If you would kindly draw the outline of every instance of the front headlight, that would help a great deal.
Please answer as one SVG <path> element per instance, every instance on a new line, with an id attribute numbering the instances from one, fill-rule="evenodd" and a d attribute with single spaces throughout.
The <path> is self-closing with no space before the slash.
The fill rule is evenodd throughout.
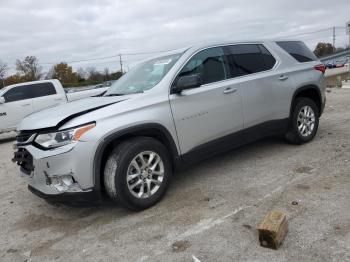
<path id="1" fill-rule="evenodd" d="M 59 147 L 69 144 L 77 142 L 84 133 L 95 127 L 95 124 L 88 124 L 88 125 L 77 127 L 72 129 L 59 131 L 51 133 L 41 134 L 37 135 L 35 139 L 35 143 L 47 149 Z"/>

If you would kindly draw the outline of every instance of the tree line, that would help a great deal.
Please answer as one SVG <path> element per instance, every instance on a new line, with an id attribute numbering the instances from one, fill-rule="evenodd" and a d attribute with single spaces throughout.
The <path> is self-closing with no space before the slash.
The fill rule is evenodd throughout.
<path id="1" fill-rule="evenodd" d="M 316 45 L 314 52 L 314 53 L 318 58 L 335 53 L 341 52 L 347 49 L 343 48 L 337 47 L 339 48 L 337 48 L 330 43 L 320 42 Z"/>
<path id="2" fill-rule="evenodd" d="M 33 81 L 44 79 L 58 79 L 64 87 L 74 87 L 92 85 L 100 84 L 104 82 L 119 79 L 124 73 L 120 71 L 111 72 L 107 67 L 101 72 L 94 67 L 87 67 L 85 68 L 81 67 L 74 71 L 72 67 L 65 62 L 63 62 L 53 65 L 47 73 L 44 73 L 42 67 L 39 63 L 38 59 L 34 56 L 28 56 L 21 60 L 17 59 L 15 65 L 16 73 L 8 76 L 9 69 L 7 64 L 0 61 L 0 88 L 10 85 L 24 82 Z"/>

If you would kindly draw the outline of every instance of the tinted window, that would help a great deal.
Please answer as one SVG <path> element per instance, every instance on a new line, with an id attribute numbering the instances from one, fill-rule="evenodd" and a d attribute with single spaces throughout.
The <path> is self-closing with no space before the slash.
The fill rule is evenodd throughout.
<path id="1" fill-rule="evenodd" d="M 212 83 L 230 78 L 229 66 L 225 56 L 224 55 L 222 48 L 218 47 L 219 48 L 210 48 L 202 51 L 193 56 L 190 60 L 179 73 L 178 77 L 196 74 L 200 75 L 204 84 Z"/>
<path id="2" fill-rule="evenodd" d="M 272 56 L 264 47 L 260 47 L 259 45 L 251 44 L 247 44 L 243 45 L 238 45 L 228 46 L 228 55 L 230 56 L 231 64 L 231 70 L 233 70 L 235 76 L 240 76 L 259 72 L 268 70 L 272 68 L 275 62 L 275 60 Z M 264 53 L 263 55 L 262 50 Z"/>
<path id="3" fill-rule="evenodd" d="M 282 41 L 276 43 L 298 61 L 301 62 L 306 62 L 313 61 L 317 60 L 317 58 L 307 47 L 303 42 L 299 41 Z"/>
<path id="4" fill-rule="evenodd" d="M 52 83 L 46 82 L 48 83 L 42 83 L 27 85 L 26 87 L 30 89 L 31 98 L 34 98 L 39 97 L 52 95 L 56 94 L 56 91 L 54 86 Z"/>
<path id="5" fill-rule="evenodd" d="M 271 54 L 263 45 L 259 45 L 264 61 L 267 69 L 268 70 L 273 68 L 276 62 L 275 58 L 271 55 Z"/>
<path id="6" fill-rule="evenodd" d="M 6 102 L 12 102 L 21 100 L 30 99 L 31 97 L 29 90 L 28 88 L 27 90 L 27 86 L 18 86 L 13 88 L 4 94 L 5 103 Z"/>
<path id="7" fill-rule="evenodd" d="M 8 91 L 4 96 L 6 102 L 12 102 L 27 99 L 52 95 L 56 94 L 55 86 L 51 83 L 39 83 L 37 84 L 32 84 L 15 87 Z"/>

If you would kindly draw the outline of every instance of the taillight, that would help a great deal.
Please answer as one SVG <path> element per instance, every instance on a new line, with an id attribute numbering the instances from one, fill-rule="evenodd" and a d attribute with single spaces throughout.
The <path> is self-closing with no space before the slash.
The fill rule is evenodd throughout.
<path id="1" fill-rule="evenodd" d="M 314 69 L 319 71 L 323 73 L 324 74 L 326 70 L 326 69 L 325 65 L 321 64 L 316 66 L 315 65 Z"/>

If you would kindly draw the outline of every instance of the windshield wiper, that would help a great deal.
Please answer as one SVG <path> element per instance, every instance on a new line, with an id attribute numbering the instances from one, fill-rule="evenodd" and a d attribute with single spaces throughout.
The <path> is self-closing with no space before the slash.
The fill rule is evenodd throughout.
<path id="1" fill-rule="evenodd" d="M 144 91 L 136 91 L 138 92 L 128 93 L 112 93 L 107 95 L 103 95 L 106 97 L 113 96 L 118 96 L 129 95 L 141 93 L 144 93 Z"/>
<path id="2" fill-rule="evenodd" d="M 126 94 L 120 93 L 113 93 L 111 94 L 105 95 L 106 97 L 115 96 L 122 96 Z"/>

